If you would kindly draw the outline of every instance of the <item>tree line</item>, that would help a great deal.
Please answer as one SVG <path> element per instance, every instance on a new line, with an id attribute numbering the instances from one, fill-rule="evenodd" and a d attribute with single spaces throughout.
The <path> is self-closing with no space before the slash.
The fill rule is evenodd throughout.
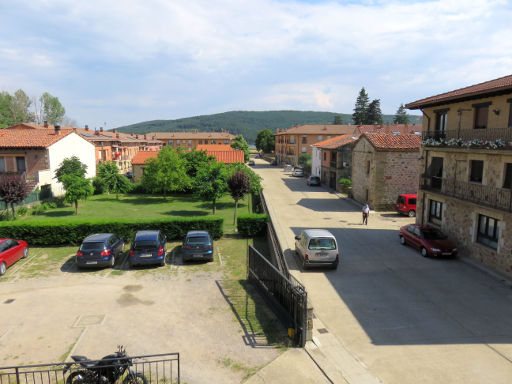
<path id="1" fill-rule="evenodd" d="M 369 96 L 364 87 L 362 87 L 356 100 L 352 116 L 353 123 L 359 125 L 383 124 L 383 117 L 380 105 L 380 99 L 375 99 L 370 102 Z M 409 116 L 401 103 L 394 116 L 393 123 L 398 124 L 409 124 Z M 335 117 L 335 124 L 339 118 Z"/>
<path id="2" fill-rule="evenodd" d="M 73 125 L 76 126 L 77 122 L 65 115 L 66 112 L 64 107 L 56 96 L 54 96 L 47 92 L 43 93 L 39 98 L 33 97 L 29 97 L 21 88 L 11 94 L 5 91 L 0 92 L 0 128 L 6 127 L 22 123 L 36 123 L 41 124 L 45 121 L 52 125 L 59 124 Z"/>

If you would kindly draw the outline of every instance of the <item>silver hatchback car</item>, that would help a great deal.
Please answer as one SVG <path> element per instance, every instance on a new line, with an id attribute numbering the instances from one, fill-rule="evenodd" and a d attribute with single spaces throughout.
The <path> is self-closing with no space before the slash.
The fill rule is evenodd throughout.
<path id="1" fill-rule="evenodd" d="M 339 263 L 339 251 L 336 239 L 329 231 L 322 229 L 308 229 L 303 231 L 297 236 L 295 236 L 295 251 L 301 260 L 303 268 L 305 269 L 310 266 L 329 266 L 336 270 Z"/>

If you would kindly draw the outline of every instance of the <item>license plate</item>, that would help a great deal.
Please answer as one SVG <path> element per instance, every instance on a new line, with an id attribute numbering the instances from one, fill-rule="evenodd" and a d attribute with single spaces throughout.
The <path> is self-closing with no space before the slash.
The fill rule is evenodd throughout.
<path id="1" fill-rule="evenodd" d="M 441 254 L 445 256 L 449 256 L 453 253 L 449 252 L 445 252 Z"/>
<path id="2" fill-rule="evenodd" d="M 139 256 L 145 258 L 152 257 L 152 254 L 143 254 Z"/>
<path id="3" fill-rule="evenodd" d="M 201 254 L 194 254 L 193 257 L 196 258 L 201 258 L 204 256 Z"/>
<path id="4" fill-rule="evenodd" d="M 97 264 L 97 261 L 88 261 L 87 264 L 92 264 L 90 265 Z"/>
<path id="5" fill-rule="evenodd" d="M 315 254 L 317 255 L 316 256 L 324 257 L 328 255 L 328 253 L 326 252 L 319 252 Z"/>

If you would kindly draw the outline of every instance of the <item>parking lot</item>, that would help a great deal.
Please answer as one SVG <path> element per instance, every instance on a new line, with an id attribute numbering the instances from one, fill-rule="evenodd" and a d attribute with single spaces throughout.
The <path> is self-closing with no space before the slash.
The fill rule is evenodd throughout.
<path id="1" fill-rule="evenodd" d="M 234 283 L 226 272 L 226 267 L 237 262 L 238 258 L 245 260 L 245 255 L 233 256 L 234 242 L 248 242 L 242 239 L 227 239 L 216 242 L 215 262 L 183 264 L 177 243 L 169 243 L 165 267 L 128 268 L 126 258 L 120 258 L 113 269 L 77 270 L 73 258 L 77 247 L 32 248 L 28 258 L 21 260 L 7 271 L 0 281 L 0 366 L 65 361 L 72 354 L 80 354 L 97 359 L 114 352 L 120 343 L 126 347 L 128 354 L 137 355 L 172 352 L 179 352 L 181 356 L 182 382 L 193 383 L 237 383 L 279 355 L 280 350 L 267 344 L 265 337 L 259 330 L 244 322 L 244 314 L 236 314 L 232 301 L 237 300 L 253 307 L 259 298 L 249 289 L 236 297 L 229 295 Z M 265 315 L 274 318 L 267 310 Z"/>

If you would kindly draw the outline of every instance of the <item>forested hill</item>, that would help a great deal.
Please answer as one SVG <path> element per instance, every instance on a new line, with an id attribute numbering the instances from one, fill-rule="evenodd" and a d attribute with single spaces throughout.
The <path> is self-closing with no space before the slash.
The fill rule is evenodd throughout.
<path id="1" fill-rule="evenodd" d="M 328 112 L 298 111 L 234 111 L 223 113 L 190 117 L 172 120 L 156 120 L 143 122 L 117 128 L 120 132 L 135 133 L 162 132 L 189 131 L 197 130 L 200 131 L 227 131 L 235 135 L 243 135 L 249 143 L 254 143 L 257 133 L 261 130 L 267 128 L 275 132 L 276 128 L 287 129 L 294 125 L 313 124 L 332 124 L 334 120 L 334 115 L 341 115 L 343 124 L 349 124 L 351 121 L 351 115 L 347 114 Z M 394 115 L 383 115 L 383 121 L 385 125 L 393 122 Z M 421 124 L 421 116 L 410 116 L 410 123 Z"/>

